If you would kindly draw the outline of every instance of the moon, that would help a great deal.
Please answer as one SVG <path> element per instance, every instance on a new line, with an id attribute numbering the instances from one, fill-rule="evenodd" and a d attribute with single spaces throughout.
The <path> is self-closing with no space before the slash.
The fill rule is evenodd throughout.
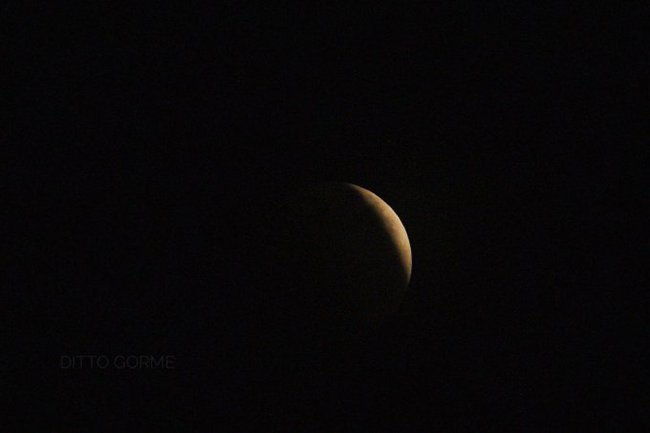
<path id="1" fill-rule="evenodd" d="M 409 239 L 406 231 L 400 219 L 393 209 L 377 195 L 368 190 L 356 185 L 350 184 L 350 187 L 354 189 L 362 198 L 369 208 L 373 210 L 378 216 L 381 224 L 393 243 L 399 255 L 404 274 L 404 280 L 406 286 L 410 280 L 412 268 L 412 256 Z"/>
<path id="2" fill-rule="evenodd" d="M 268 277 L 276 283 L 273 292 L 268 294 L 280 312 L 279 321 L 306 334 L 312 332 L 331 335 L 357 335 L 380 323 L 388 316 L 396 312 L 411 278 L 412 262 L 410 242 L 405 228 L 397 214 L 385 201 L 369 190 L 354 184 L 340 182 L 311 185 L 292 192 L 282 202 L 272 225 L 273 239 L 269 244 L 268 256 L 273 265 L 267 269 Z"/>

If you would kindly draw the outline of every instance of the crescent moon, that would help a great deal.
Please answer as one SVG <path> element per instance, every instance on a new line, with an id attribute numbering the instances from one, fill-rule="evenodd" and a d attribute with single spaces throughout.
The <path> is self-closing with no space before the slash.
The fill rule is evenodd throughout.
<path id="1" fill-rule="evenodd" d="M 267 251 L 268 265 L 264 270 L 274 288 L 268 298 L 277 301 L 278 322 L 286 323 L 286 327 L 300 333 L 309 325 L 335 335 L 351 335 L 374 326 L 398 310 L 404 293 L 410 281 L 412 270 L 412 254 L 409 238 L 402 222 L 394 210 L 376 194 L 360 186 L 348 183 L 336 182 L 306 186 L 296 191 L 289 191 L 286 200 L 278 201 L 278 214 L 269 225 L 271 237 Z"/>
<path id="2" fill-rule="evenodd" d="M 360 194 L 365 203 L 379 215 L 381 223 L 389 236 L 397 247 L 402 265 L 405 270 L 405 275 L 406 279 L 405 284 L 409 283 L 412 271 L 412 254 L 409 239 L 405 227 L 396 213 L 389 205 L 374 193 L 357 185 L 351 184 L 347 184 Z"/>

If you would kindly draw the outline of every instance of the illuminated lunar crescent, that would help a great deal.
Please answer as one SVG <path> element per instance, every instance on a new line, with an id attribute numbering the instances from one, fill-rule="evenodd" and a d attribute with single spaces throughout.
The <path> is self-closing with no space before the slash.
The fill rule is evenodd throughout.
<path id="1" fill-rule="evenodd" d="M 392 240 L 399 254 L 404 272 L 405 281 L 405 285 L 409 283 L 412 267 L 412 260 L 410 244 L 407 233 L 401 221 L 398 216 L 390 206 L 375 194 L 368 190 L 356 185 L 349 185 L 354 189 L 359 192 L 365 202 L 379 217 L 386 231 Z"/>
<path id="2" fill-rule="evenodd" d="M 405 228 L 397 215 L 389 205 L 369 190 L 349 183 L 328 183 L 309 187 L 290 195 L 289 200 L 282 204 L 282 220 L 274 229 L 276 241 L 272 250 L 276 265 L 269 272 L 276 277 L 286 313 L 282 320 L 295 319 L 295 327 L 316 328 L 340 335 L 356 334 L 381 321 L 388 315 L 396 311 L 411 277 L 412 261 L 410 244 Z"/>

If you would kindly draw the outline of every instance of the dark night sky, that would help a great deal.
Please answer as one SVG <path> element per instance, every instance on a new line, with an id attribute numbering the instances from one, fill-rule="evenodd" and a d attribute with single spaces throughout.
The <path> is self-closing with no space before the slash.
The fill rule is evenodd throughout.
<path id="1" fill-rule="evenodd" d="M 578 431 L 606 425 L 629 431 L 647 408 L 647 315 L 638 301 L 643 286 L 633 275 L 641 269 L 638 210 L 647 132 L 639 113 L 647 88 L 648 8 L 640 2 L 527 7 L 511 2 L 489 6 L 467 1 L 431 4 L 380 2 L 321 8 L 263 6 L 244 1 L 201 5 L 92 5 L 7 3 L 2 10 L 1 50 L 6 71 L 2 140 L 3 239 L 11 252 L 2 281 L 3 328 L 2 390 L 11 397 L 9 423 L 65 431 L 135 430 L 228 431 L 228 427 L 308 430 L 374 424 L 439 431 Z M 278 193 L 309 181 L 344 180 L 373 190 L 396 210 L 409 233 L 414 259 L 412 282 L 399 314 L 377 333 L 352 347 L 341 345 L 325 355 L 291 349 L 267 351 L 247 345 L 244 335 L 257 329 L 245 306 L 267 296 L 272 283 L 257 275 L 254 261 L 267 206 Z M 173 354 L 176 370 L 60 370 L 58 357 L 68 354 Z"/>

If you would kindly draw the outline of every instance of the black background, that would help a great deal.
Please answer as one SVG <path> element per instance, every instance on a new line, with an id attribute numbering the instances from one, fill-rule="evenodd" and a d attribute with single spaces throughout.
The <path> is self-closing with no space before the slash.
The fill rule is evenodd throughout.
<path id="1" fill-rule="evenodd" d="M 647 411 L 647 313 L 638 301 L 644 286 L 632 276 L 641 268 L 637 195 L 646 156 L 640 103 L 647 94 L 647 8 L 642 2 L 526 7 L 516 2 L 486 5 L 476 2 L 372 2 L 314 8 L 238 2 L 175 5 L 137 3 L 124 8 L 104 2 L 41 4 L 7 2 L 2 10 L 3 69 L 10 73 L 3 86 L 3 242 L 10 252 L 2 287 L 3 322 L 2 393 L 9 396 L 8 420 L 36 431 L 160 430 L 179 431 L 230 431 L 262 427 L 267 431 L 341 430 L 370 425 L 431 431 L 579 431 L 606 426 L 628 431 Z M 323 352 L 249 344 L 247 337 L 257 326 L 246 305 L 271 297 L 252 263 L 268 203 L 288 188 L 319 180 L 348 181 L 373 190 L 396 210 L 410 235 L 414 263 L 411 284 L 399 314 L 367 339 Z M 60 369 L 60 355 L 170 354 L 176 357 L 175 370 Z"/>

